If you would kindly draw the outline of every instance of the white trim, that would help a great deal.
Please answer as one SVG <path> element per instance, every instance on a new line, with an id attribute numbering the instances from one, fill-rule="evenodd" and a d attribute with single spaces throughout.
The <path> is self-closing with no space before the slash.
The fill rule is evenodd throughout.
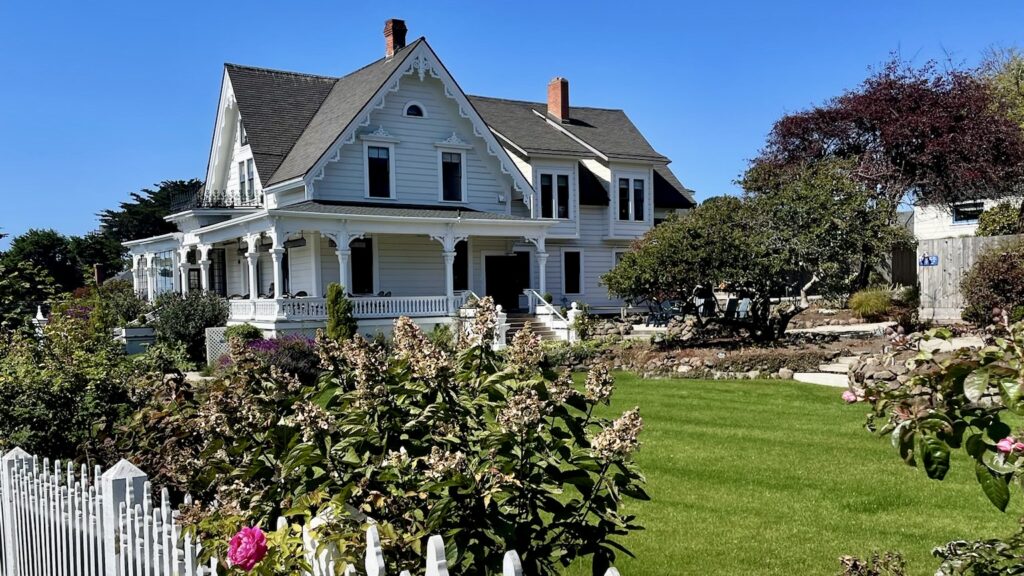
<path id="1" fill-rule="evenodd" d="M 574 168 L 558 167 L 540 164 L 533 167 L 534 183 L 534 188 L 537 192 L 536 212 L 532 216 L 537 219 L 548 220 L 558 223 L 578 221 L 577 199 L 578 195 L 576 191 L 578 187 L 574 185 L 577 179 Z M 558 199 L 557 180 L 558 175 L 566 176 L 568 180 L 568 218 L 557 218 Z M 543 217 L 541 182 L 541 177 L 547 174 L 552 176 L 552 218 Z"/>
<path id="2" fill-rule="evenodd" d="M 363 156 L 362 160 L 363 166 L 364 198 L 374 200 L 397 200 L 396 185 L 395 154 L 395 143 L 372 138 L 367 138 L 363 140 Z M 389 197 L 370 196 L 369 166 L 368 149 L 370 146 L 378 148 L 386 148 L 390 151 L 388 153 L 389 171 Z"/>
<path id="3" fill-rule="evenodd" d="M 529 159 L 530 155 L 526 150 L 522 148 L 510 139 L 491 127 L 491 132 L 497 136 L 500 139 L 509 145 L 524 156 Z"/>
<path id="4" fill-rule="evenodd" d="M 357 129 L 370 125 L 370 116 L 373 111 L 384 107 L 386 95 L 398 91 L 400 81 L 408 75 L 424 80 L 427 74 L 440 80 L 444 86 L 445 95 L 456 102 L 460 116 L 472 121 L 474 134 L 485 141 L 487 153 L 498 159 L 501 172 L 510 176 L 516 189 L 525 194 L 532 194 L 533 190 L 506 150 L 498 141 L 426 41 L 424 39 L 416 48 L 403 55 L 403 61 L 370 99 L 363 106 L 360 111 L 303 177 L 308 190 L 313 190 L 315 182 L 324 178 L 327 163 L 340 161 L 340 148 L 345 144 L 354 142 Z M 307 192 L 311 196 L 315 196 L 315 192 Z"/>
<path id="5" fill-rule="evenodd" d="M 545 120 L 550 125 L 570 138 L 586 148 L 594 154 L 606 162 L 609 160 L 608 156 L 603 153 L 560 125 L 559 123 L 552 120 L 550 118 L 536 110 L 533 110 L 534 114 Z"/>
<path id="6" fill-rule="evenodd" d="M 561 287 L 561 293 L 563 297 L 576 296 L 580 297 L 585 296 L 584 249 L 577 247 L 564 247 L 560 249 L 561 259 L 560 265 Z M 575 252 L 579 254 L 579 287 L 580 291 L 571 293 L 566 290 L 566 269 L 565 254 L 570 252 Z"/>
<path id="7" fill-rule="evenodd" d="M 426 107 L 420 102 L 416 100 L 410 100 L 404 105 L 403 110 L 403 117 L 416 118 L 428 118 L 429 116 Z M 410 116 L 408 113 L 409 108 L 413 106 L 418 106 L 422 113 L 422 116 Z"/>
<path id="8" fill-rule="evenodd" d="M 445 204 L 465 204 L 468 200 L 468 192 L 467 155 L 464 149 L 450 147 L 438 143 L 437 145 L 437 169 L 438 191 L 438 201 Z M 450 154 L 458 154 L 460 157 L 460 169 L 461 173 L 460 180 L 460 192 L 461 198 L 458 200 L 445 200 L 444 195 L 443 156 L 445 153 Z"/>

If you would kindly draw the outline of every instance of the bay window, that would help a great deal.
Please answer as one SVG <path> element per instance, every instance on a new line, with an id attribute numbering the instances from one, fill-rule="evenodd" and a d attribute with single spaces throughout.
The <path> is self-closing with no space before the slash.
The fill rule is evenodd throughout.
<path id="1" fill-rule="evenodd" d="M 570 219 L 571 209 L 570 179 L 568 173 L 542 172 L 539 176 L 540 202 L 541 206 L 540 212 L 541 218 L 556 219 Z"/>
<path id="2" fill-rule="evenodd" d="M 646 180 L 642 178 L 618 177 L 618 193 L 617 197 L 618 203 L 618 219 L 621 221 L 632 221 L 641 222 L 645 220 Z"/>

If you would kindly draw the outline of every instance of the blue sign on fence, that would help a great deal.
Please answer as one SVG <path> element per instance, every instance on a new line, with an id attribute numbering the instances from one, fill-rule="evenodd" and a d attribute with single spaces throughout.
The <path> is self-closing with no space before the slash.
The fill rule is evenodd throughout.
<path id="1" fill-rule="evenodd" d="M 919 262 L 919 266 L 938 266 L 939 260 L 938 255 L 930 255 L 926 253 L 921 256 Z"/>

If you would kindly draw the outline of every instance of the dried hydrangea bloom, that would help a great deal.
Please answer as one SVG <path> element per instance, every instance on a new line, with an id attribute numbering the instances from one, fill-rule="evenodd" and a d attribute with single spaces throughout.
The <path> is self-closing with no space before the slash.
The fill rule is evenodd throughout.
<path id="1" fill-rule="evenodd" d="M 496 420 L 500 428 L 507 433 L 519 434 L 536 427 L 541 420 L 545 411 L 545 405 L 535 390 L 531 388 L 525 388 L 515 392 L 509 396 L 505 407 L 499 410 Z"/>
<path id="2" fill-rule="evenodd" d="M 644 426 L 637 407 L 625 413 L 608 427 L 601 432 L 592 440 L 591 445 L 592 452 L 596 458 L 607 461 L 621 461 L 634 452 L 639 446 L 639 434 Z"/>
<path id="3" fill-rule="evenodd" d="M 395 323 L 392 343 L 392 347 L 397 357 L 408 361 L 414 377 L 428 382 L 437 383 L 441 380 L 453 379 L 454 367 L 447 352 L 435 345 L 423 334 L 422 329 L 407 317 L 400 317 Z"/>
<path id="4" fill-rule="evenodd" d="M 317 329 L 314 343 L 314 349 L 320 361 L 320 368 L 327 370 L 331 370 L 336 369 L 343 360 L 343 352 L 340 344 L 332 338 L 328 337 L 322 329 Z"/>
<path id="5" fill-rule="evenodd" d="M 497 314 L 493 298 L 489 296 L 485 296 L 477 301 L 475 316 L 469 330 L 470 345 L 478 345 L 493 342 L 497 323 Z"/>
<path id="6" fill-rule="evenodd" d="M 307 401 L 303 401 L 296 404 L 293 419 L 296 426 L 301 430 L 304 442 L 308 442 L 323 434 L 334 431 L 333 418 L 324 408 L 315 403 Z"/>
<path id="7" fill-rule="evenodd" d="M 526 322 L 522 329 L 515 334 L 507 352 L 509 365 L 520 373 L 535 371 L 539 366 L 543 358 L 543 352 L 539 335 L 533 332 L 530 322 Z"/>
<path id="8" fill-rule="evenodd" d="M 383 460 L 383 466 L 388 467 L 401 469 L 406 467 L 411 462 L 411 458 L 404 447 L 400 447 L 398 451 L 390 450 Z"/>
<path id="9" fill-rule="evenodd" d="M 430 455 L 426 458 L 427 469 L 425 474 L 427 478 L 434 480 L 441 480 L 449 477 L 454 473 L 459 473 L 464 472 L 467 468 L 467 459 L 464 453 L 460 451 L 452 452 L 444 450 L 437 446 L 432 446 Z"/>
<path id="10" fill-rule="evenodd" d="M 387 352 L 381 345 L 368 342 L 362 338 L 354 338 L 342 344 L 342 355 L 351 368 L 357 394 L 361 403 L 371 406 L 386 398 L 388 394 L 387 380 L 388 360 Z"/>
<path id="11" fill-rule="evenodd" d="M 601 402 L 608 403 L 613 392 L 614 388 L 614 379 L 609 372 L 606 366 L 599 364 L 591 368 L 587 376 L 585 383 L 586 396 L 587 400 L 595 404 Z"/>
<path id="12" fill-rule="evenodd" d="M 559 375 L 557 379 L 549 383 L 547 390 L 551 404 L 556 406 L 563 404 L 578 393 L 574 386 L 571 373 L 568 369 Z"/>

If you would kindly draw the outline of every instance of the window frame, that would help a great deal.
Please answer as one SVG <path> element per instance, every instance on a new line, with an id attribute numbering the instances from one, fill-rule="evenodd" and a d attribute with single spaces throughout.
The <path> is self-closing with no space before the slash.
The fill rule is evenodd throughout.
<path id="1" fill-rule="evenodd" d="M 535 188 L 537 196 L 537 207 L 535 211 L 536 218 L 561 222 L 573 222 L 576 218 L 576 197 L 574 172 L 572 169 L 548 167 L 535 167 Z M 551 217 L 543 217 L 544 201 L 541 185 L 543 176 L 550 176 L 552 180 L 551 209 Z M 559 200 L 558 183 L 559 176 L 564 176 L 567 182 L 566 217 L 558 217 Z"/>
<path id="2" fill-rule="evenodd" d="M 247 180 L 245 177 L 245 160 L 240 160 L 237 164 L 238 169 L 237 172 L 239 184 L 239 199 L 244 201 L 247 197 L 247 192 L 246 188 Z"/>
<path id="3" fill-rule="evenodd" d="M 411 118 L 427 118 L 428 116 L 426 107 L 418 101 L 413 100 L 406 103 L 403 109 L 403 116 Z M 422 114 L 419 116 L 409 114 L 409 109 L 414 106 L 418 107 Z"/>
<path id="4" fill-rule="evenodd" d="M 613 171 L 612 179 L 613 197 L 614 204 L 612 218 L 617 224 L 627 224 L 648 223 L 653 213 L 652 202 L 653 196 L 649 174 L 641 171 L 625 170 Z M 628 180 L 628 206 L 625 206 L 627 218 L 622 218 L 623 212 L 620 184 L 622 180 Z M 639 180 L 642 184 L 642 193 L 643 203 L 640 214 L 641 218 L 637 219 L 636 190 L 636 184 Z"/>
<path id="5" fill-rule="evenodd" d="M 252 157 L 245 160 L 246 170 L 246 178 L 248 193 L 248 201 L 256 201 L 255 171 L 254 160 Z"/>
<path id="6" fill-rule="evenodd" d="M 468 202 L 468 179 L 467 164 L 468 156 L 464 148 L 437 145 L 437 167 L 438 189 L 438 202 L 460 204 Z M 456 200 L 450 200 L 445 198 L 444 191 L 444 176 L 443 172 L 444 164 L 444 154 L 458 154 L 460 157 L 460 199 Z"/>
<path id="7" fill-rule="evenodd" d="M 395 144 L 392 142 L 377 140 L 365 139 L 363 142 L 363 169 L 364 191 L 364 198 L 371 200 L 397 200 L 396 185 L 395 160 Z M 389 196 L 385 197 L 375 196 L 370 195 L 369 150 L 370 147 L 388 149 L 389 192 Z"/>
<path id="8" fill-rule="evenodd" d="M 960 202 L 953 205 L 951 209 L 951 219 L 952 225 L 973 225 L 978 224 L 981 215 L 985 210 L 985 205 L 984 201 L 977 200 L 979 201 L 972 201 Z M 972 219 L 958 219 L 958 211 L 964 208 L 978 208 L 979 210 L 976 217 Z"/>
<path id="9" fill-rule="evenodd" d="M 580 297 L 585 295 L 585 278 L 584 249 L 573 247 L 572 248 L 566 247 L 561 249 L 561 291 L 563 296 L 575 296 Z M 579 267 L 578 274 L 579 292 L 567 292 L 566 253 L 577 253 L 579 256 Z"/>
<path id="10" fill-rule="evenodd" d="M 244 127 L 244 123 L 239 116 L 238 125 L 238 140 L 239 146 L 244 148 L 249 145 L 248 137 L 247 132 Z"/>

